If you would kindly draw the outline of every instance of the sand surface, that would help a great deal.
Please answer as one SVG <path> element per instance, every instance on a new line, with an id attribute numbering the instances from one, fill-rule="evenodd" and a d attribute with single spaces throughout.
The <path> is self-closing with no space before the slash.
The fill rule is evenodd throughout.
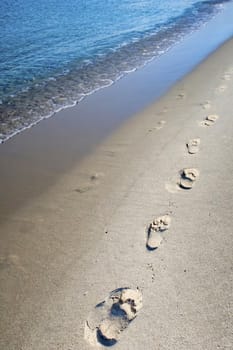
<path id="1" fill-rule="evenodd" d="M 126 122 L 79 164 L 64 175 L 45 192 L 34 197 L 2 220 L 0 231 L 0 287 L 0 350 L 82 350 L 99 348 L 99 342 L 92 346 L 84 335 L 86 321 L 99 328 L 99 321 L 95 305 L 108 299 L 110 292 L 118 288 L 129 287 L 142 293 L 142 308 L 122 332 L 114 348 L 125 350 L 159 349 L 164 350 L 194 350 L 233 349 L 232 253 L 233 143 L 233 113 L 232 102 L 233 80 L 233 39 L 225 44 L 183 80 L 178 83 L 160 100 Z M 172 219 L 167 230 L 155 230 L 162 238 L 157 250 L 148 250 L 146 246 L 148 226 L 157 218 L 165 215 Z M 178 186 L 183 169 L 192 169 L 190 189 L 183 189 Z M 186 144 L 199 138 L 198 144 L 194 143 L 195 152 L 189 153 Z M 219 117 L 205 119 L 211 114 Z"/>

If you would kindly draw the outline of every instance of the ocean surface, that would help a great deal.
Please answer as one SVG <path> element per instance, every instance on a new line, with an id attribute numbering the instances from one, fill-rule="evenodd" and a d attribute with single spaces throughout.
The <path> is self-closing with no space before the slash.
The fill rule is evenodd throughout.
<path id="1" fill-rule="evenodd" d="M 205 1 L 185 0 L 180 1 L 174 0 L 40 0 L 1 0 L 0 7 L 0 143 L 19 132 L 52 115 L 57 111 L 80 102 L 84 97 L 99 89 L 110 85 L 126 74 L 137 69 L 156 57 L 160 56 L 190 33 L 199 29 L 220 12 L 231 0 L 209 0 Z"/>

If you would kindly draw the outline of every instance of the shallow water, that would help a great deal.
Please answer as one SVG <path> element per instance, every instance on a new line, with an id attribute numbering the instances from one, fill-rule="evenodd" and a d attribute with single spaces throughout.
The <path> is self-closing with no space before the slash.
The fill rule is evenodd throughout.
<path id="1" fill-rule="evenodd" d="M 105 86 L 110 85 L 125 74 L 136 69 L 152 59 L 161 55 L 191 32 L 197 30 L 219 12 L 223 10 L 228 0 L 199 1 L 189 0 L 178 2 L 174 0 L 163 1 L 159 0 L 112 0 L 105 2 L 99 0 L 85 1 L 72 0 L 68 2 L 49 0 L 28 1 L 18 0 L 10 2 L 3 0 L 0 5 L 0 45 L 1 49 L 0 64 L 0 141 L 4 141 L 9 137 L 61 109 L 75 104 L 83 99 L 87 95 Z"/>

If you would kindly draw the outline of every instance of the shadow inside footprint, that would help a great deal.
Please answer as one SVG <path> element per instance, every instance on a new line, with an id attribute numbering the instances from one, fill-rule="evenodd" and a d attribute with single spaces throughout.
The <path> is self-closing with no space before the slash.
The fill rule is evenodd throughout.
<path id="1" fill-rule="evenodd" d="M 105 175 L 102 173 L 95 173 L 91 175 L 90 178 L 91 181 L 94 182 L 98 180 Z"/>
<path id="2" fill-rule="evenodd" d="M 113 339 L 109 339 L 105 338 L 105 337 L 100 330 L 101 329 L 97 329 L 97 339 L 99 343 L 107 347 L 110 347 L 116 344 L 117 342 L 117 340 Z"/>
<path id="3" fill-rule="evenodd" d="M 128 326 L 137 315 L 142 306 L 142 295 L 139 289 L 134 290 L 127 287 L 117 289 L 111 292 L 109 296 L 102 302 L 96 305 L 95 309 L 89 316 L 85 324 L 85 331 L 84 338 L 92 345 L 100 344 L 107 347 L 110 347 L 116 344 L 123 330 L 127 328 Z"/>

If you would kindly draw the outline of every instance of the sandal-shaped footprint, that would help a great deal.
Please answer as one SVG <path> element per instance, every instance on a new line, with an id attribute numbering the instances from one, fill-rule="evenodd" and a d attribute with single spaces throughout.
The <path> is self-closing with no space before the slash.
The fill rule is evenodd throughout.
<path id="1" fill-rule="evenodd" d="M 181 174 L 180 179 L 179 186 L 183 189 L 191 189 L 193 186 L 195 182 L 199 176 L 199 172 L 197 169 L 193 168 L 185 168 L 179 173 Z"/>
<path id="2" fill-rule="evenodd" d="M 102 302 L 96 305 L 95 309 L 89 316 L 85 326 L 85 332 L 84 337 L 90 344 L 95 346 L 99 344 L 109 347 L 117 343 L 123 330 L 128 327 L 128 326 L 137 315 L 142 306 L 142 294 L 139 289 L 135 290 L 127 287 L 117 289 L 111 292 L 109 296 Z"/>
<path id="3" fill-rule="evenodd" d="M 163 239 L 161 233 L 166 230 L 170 227 L 171 219 L 169 215 L 164 215 L 157 218 L 150 224 L 148 229 L 147 232 L 147 239 L 146 246 L 148 250 L 154 250 L 158 248 L 161 243 Z"/>

